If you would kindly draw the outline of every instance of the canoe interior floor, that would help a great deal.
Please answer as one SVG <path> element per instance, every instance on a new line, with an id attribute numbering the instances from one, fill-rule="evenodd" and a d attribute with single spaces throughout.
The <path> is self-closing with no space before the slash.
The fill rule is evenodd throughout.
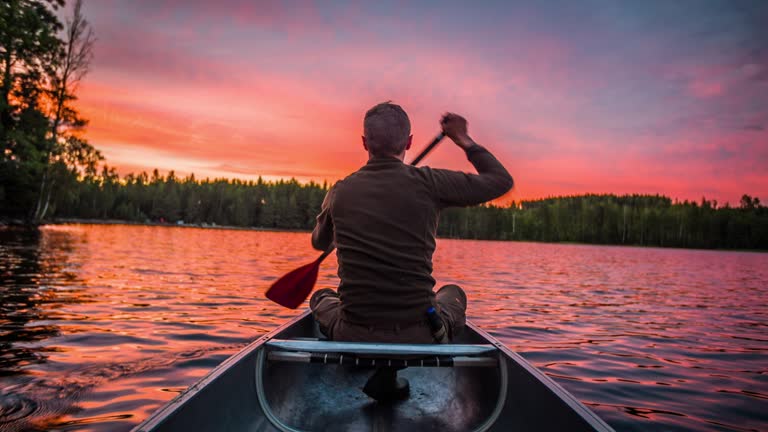
<path id="1" fill-rule="evenodd" d="M 287 425 L 300 430 L 397 431 L 464 431 L 473 429 L 487 419 L 495 405 L 498 394 L 498 375 L 494 368 L 473 369 L 463 368 L 410 368 L 400 371 L 399 375 L 409 380 L 411 391 L 410 399 L 392 404 L 378 404 L 360 390 L 374 370 L 344 366 L 273 364 L 265 372 L 265 388 L 268 402 L 275 415 Z"/>

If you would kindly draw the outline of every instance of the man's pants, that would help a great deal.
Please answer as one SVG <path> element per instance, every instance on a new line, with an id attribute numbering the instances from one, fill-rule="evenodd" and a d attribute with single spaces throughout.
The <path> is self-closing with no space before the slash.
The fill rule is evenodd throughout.
<path id="1" fill-rule="evenodd" d="M 341 301 L 337 292 L 327 288 L 316 291 L 310 299 L 310 305 L 314 318 L 318 323 L 321 331 L 330 339 L 340 341 L 358 341 L 392 343 L 436 343 L 428 323 L 425 310 L 424 320 L 405 327 L 401 327 L 397 325 L 377 325 L 371 326 L 345 321 L 341 315 Z M 463 290 L 457 285 L 445 285 L 436 292 L 437 309 L 448 334 L 451 339 L 462 331 L 465 325 L 466 318 L 467 298 Z"/>

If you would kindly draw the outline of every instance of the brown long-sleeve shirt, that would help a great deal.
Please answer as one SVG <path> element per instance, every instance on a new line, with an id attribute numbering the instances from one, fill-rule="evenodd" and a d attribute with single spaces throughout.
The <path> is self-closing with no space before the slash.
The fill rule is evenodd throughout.
<path id="1" fill-rule="evenodd" d="M 312 244 L 316 249 L 325 250 L 334 242 L 337 248 L 338 274 L 341 280 L 338 290 L 342 304 L 342 318 L 350 322 L 369 325 L 382 324 L 407 324 L 423 321 L 428 308 L 434 304 L 432 255 L 435 249 L 435 237 L 440 210 L 446 207 L 475 205 L 497 198 L 510 190 L 513 184 L 512 177 L 497 159 L 483 147 L 474 144 L 465 153 L 479 174 L 469 174 L 455 171 L 411 166 L 393 157 L 372 158 L 360 169 L 334 185 L 326 195 L 312 235 Z"/>

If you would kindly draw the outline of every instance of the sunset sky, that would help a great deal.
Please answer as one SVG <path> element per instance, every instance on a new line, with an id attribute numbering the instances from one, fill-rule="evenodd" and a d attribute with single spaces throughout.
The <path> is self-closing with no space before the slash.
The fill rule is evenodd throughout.
<path id="1" fill-rule="evenodd" d="M 83 8 L 98 38 L 91 71 L 80 88 L 78 106 L 90 123 L 86 136 L 122 174 L 157 168 L 200 177 L 291 178 L 335 181 L 360 167 L 368 159 L 360 144 L 364 111 L 380 101 L 391 100 L 402 105 L 411 117 L 416 152 L 439 131 L 438 117 L 447 110 L 468 117 L 472 137 L 497 155 L 516 179 L 516 188 L 507 198 L 516 200 L 566 194 L 597 193 L 660 193 L 681 199 L 709 198 L 736 203 L 744 192 L 768 200 L 768 1 L 638 1 L 424 2 L 421 6 L 373 4 L 350 6 L 346 2 L 170 1 L 87 0 Z M 459 149 L 446 141 L 425 161 L 429 166 L 472 170 Z"/>

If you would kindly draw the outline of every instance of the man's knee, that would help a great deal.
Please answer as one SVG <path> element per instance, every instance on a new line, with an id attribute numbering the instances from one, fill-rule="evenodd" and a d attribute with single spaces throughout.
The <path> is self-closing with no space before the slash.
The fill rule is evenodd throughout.
<path id="1" fill-rule="evenodd" d="M 321 332 L 327 337 L 333 339 L 333 330 L 340 316 L 340 306 L 341 302 L 338 293 L 331 289 L 326 289 L 317 290 L 310 299 L 310 309 L 315 320 L 318 324 Z"/>
<path id="2" fill-rule="evenodd" d="M 451 339 L 460 333 L 464 328 L 466 319 L 467 299 L 465 292 L 457 285 L 452 284 L 441 287 L 436 294 L 436 299 L 440 309 L 441 316 L 448 328 Z"/>
<path id="3" fill-rule="evenodd" d="M 310 310 L 315 311 L 319 306 L 323 299 L 328 298 L 333 298 L 338 299 L 338 293 L 330 288 L 325 288 L 316 291 L 310 298 Z"/>
<path id="4" fill-rule="evenodd" d="M 460 286 L 453 284 L 443 285 L 437 292 L 436 296 L 439 302 L 447 305 L 458 306 L 465 310 L 467 307 L 467 297 L 465 292 Z"/>

